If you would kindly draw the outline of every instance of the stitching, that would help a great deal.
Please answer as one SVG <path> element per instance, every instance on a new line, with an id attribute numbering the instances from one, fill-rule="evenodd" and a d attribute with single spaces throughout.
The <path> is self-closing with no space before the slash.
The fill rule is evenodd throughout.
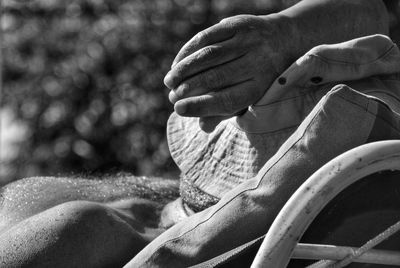
<path id="1" fill-rule="evenodd" d="M 383 117 L 378 113 L 378 114 L 372 112 L 368 109 L 369 107 L 370 102 L 373 101 L 378 105 L 383 107 L 390 112 L 396 114 L 394 115 L 399 115 L 395 112 L 384 103 L 380 103 L 382 102 L 380 100 L 375 98 L 367 97 L 368 98 L 367 109 L 364 111 L 366 112 L 371 115 L 383 121 L 400 134 L 400 129 L 399 129 L 391 124 L 390 121 L 389 121 Z M 339 94 L 338 93 L 338 97 L 342 98 L 342 99 L 351 103 L 363 109 L 364 110 L 365 108 L 366 107 L 362 106 L 355 102 L 351 100 L 347 99 Z"/>
<path id="2" fill-rule="evenodd" d="M 300 98 L 304 96 L 305 95 L 310 94 L 307 92 L 305 93 L 301 93 L 301 95 L 299 95 L 292 97 L 287 98 L 283 98 L 279 100 L 276 100 L 276 101 L 265 104 L 260 104 L 262 105 L 255 104 L 251 106 L 254 108 L 259 108 L 263 107 L 270 106 L 281 103 L 286 101 L 290 101 L 291 100 Z"/>
<path id="3" fill-rule="evenodd" d="M 310 121 L 310 122 L 304 130 L 300 137 L 288 148 L 284 154 L 271 165 L 269 169 L 264 172 L 264 174 L 254 187 L 244 190 L 238 193 L 217 210 L 215 211 L 205 219 L 197 224 L 196 225 L 180 235 L 174 238 L 169 239 L 157 247 L 154 251 L 157 251 L 167 244 L 172 242 L 178 240 L 187 234 L 193 231 L 198 227 L 208 221 L 215 215 L 237 198 L 247 192 L 255 190 L 260 186 L 264 179 L 264 175 L 268 173 L 296 144 L 302 139 L 307 131 L 311 126 L 317 116 L 321 111 L 324 105 L 322 104 L 321 104 L 318 110 Z M 347 99 L 339 94 L 337 96 L 346 101 L 356 105 L 363 110 L 365 109 L 365 105 L 364 107 Z M 367 110 L 367 113 L 371 115 L 379 118 L 383 120 L 384 119 L 377 116 L 377 115 Z M 327 102 L 327 97 L 324 101 L 324 104 Z M 327 96 L 332 95 L 328 93 Z M 400 131 L 396 129 L 399 133 Z M 386 123 L 388 123 L 385 119 Z"/>
<path id="4" fill-rule="evenodd" d="M 237 129 L 247 134 L 257 135 L 261 135 L 260 136 L 269 134 L 270 135 L 277 135 L 281 133 L 282 132 L 286 132 L 296 127 L 300 124 L 302 120 L 300 122 L 295 124 L 295 125 L 290 126 L 281 128 L 281 129 L 270 131 L 265 132 L 263 131 L 258 132 L 254 131 L 247 131 L 241 128 L 237 125 L 232 123 L 232 126 Z"/>
<path id="5" fill-rule="evenodd" d="M 202 221 L 197 224 L 193 227 L 180 235 L 174 238 L 172 238 L 166 241 L 155 249 L 156 252 L 168 243 L 172 242 L 177 240 L 196 229 L 196 228 L 210 220 L 210 219 L 222 209 L 232 202 L 232 201 L 246 192 L 252 191 L 257 189 L 260 185 L 264 179 L 264 175 L 262 177 L 253 188 L 246 189 L 238 193 L 234 196 L 222 206 L 208 217 Z M 322 109 L 323 106 L 322 103 L 318 110 L 310 121 L 310 122 L 304 130 L 300 137 L 291 145 L 281 157 L 278 158 L 264 174 L 268 173 L 285 155 L 302 139 L 309 128 L 312 124 L 311 124 L 315 119 Z M 327 99 L 326 100 L 325 98 L 324 103 L 326 103 Z"/>
<path id="6" fill-rule="evenodd" d="M 400 134 L 400 130 L 396 127 L 392 125 L 390 121 L 388 121 L 384 116 L 383 118 L 380 114 L 376 114 L 378 115 L 375 115 L 377 119 L 379 119 L 385 123 L 394 130 Z M 390 111 L 388 112 L 392 112 L 396 114 L 395 112 L 394 112 L 389 108 L 384 105 L 381 105 L 384 107 Z"/>
<path id="7" fill-rule="evenodd" d="M 396 46 L 395 44 L 392 44 L 386 51 L 375 59 L 371 60 L 367 62 L 358 63 L 356 62 L 350 62 L 338 60 L 327 58 L 318 54 L 311 53 L 307 55 L 311 56 L 309 57 L 314 57 L 329 64 L 329 63 L 333 64 L 352 65 L 360 66 L 370 64 L 380 60 L 381 59 L 382 59 L 389 55 L 390 53 Z"/>
<path id="8" fill-rule="evenodd" d="M 364 92 L 369 94 L 373 93 L 376 93 L 385 94 L 395 99 L 396 101 L 400 102 L 400 98 L 391 92 L 387 92 L 382 90 L 368 90 Z"/>

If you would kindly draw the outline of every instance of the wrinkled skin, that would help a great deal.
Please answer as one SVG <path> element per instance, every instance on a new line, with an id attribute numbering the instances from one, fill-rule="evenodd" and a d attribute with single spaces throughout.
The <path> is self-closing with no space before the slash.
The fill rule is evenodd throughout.
<path id="1" fill-rule="evenodd" d="M 171 89 L 169 96 L 170 101 L 175 105 L 175 110 L 179 115 L 202 117 L 202 125 L 205 130 L 211 130 L 221 120 L 242 111 L 262 97 L 271 83 L 283 70 L 291 58 L 290 45 L 284 32 L 282 20 L 278 15 L 268 16 L 241 15 L 228 18 L 194 36 L 178 53 L 169 72 L 164 79 L 165 84 Z"/>
<path id="2" fill-rule="evenodd" d="M 382 1 L 369 1 L 361 0 L 351 1 L 343 0 L 337 1 L 322 0 L 318 1 L 302 1 L 300 4 L 276 14 L 264 16 L 241 15 L 225 19 L 219 23 L 197 34 L 183 46 L 177 55 L 170 70 L 165 77 L 164 83 L 170 90 L 169 99 L 174 105 L 175 110 L 180 116 L 199 117 L 202 129 L 208 132 L 212 131 L 221 120 L 245 112 L 248 106 L 255 103 L 264 95 L 271 84 L 294 60 L 313 47 L 323 43 L 336 43 L 373 33 L 388 33 L 387 14 Z"/>
<path id="3" fill-rule="evenodd" d="M 317 44 L 324 42 L 337 42 L 360 36 L 376 33 L 386 33 L 386 19 L 379 0 L 328 0 L 312 1 L 303 0 L 307 3 L 300 8 L 293 9 L 282 16 L 240 16 L 229 18 L 197 35 L 184 46 L 178 54 L 170 71 L 165 78 L 166 85 L 172 89 L 170 99 L 180 115 L 201 117 L 203 129 L 210 130 L 221 120 L 242 111 L 262 97 L 270 84 L 292 61 Z M 174 263 L 181 263 L 188 255 L 191 262 L 201 261 L 213 256 L 206 254 L 202 256 L 194 254 L 200 250 L 215 253 L 214 244 L 195 244 L 191 241 L 185 241 L 182 252 L 160 252 L 156 246 L 175 237 L 188 226 L 181 224 L 166 231 L 158 225 L 154 215 L 159 215 L 161 209 L 160 204 L 147 199 L 138 198 L 128 192 L 132 186 L 98 188 L 90 187 L 83 191 L 88 183 L 62 182 L 55 178 L 57 186 L 43 179 L 34 178 L 20 181 L 24 186 L 14 183 L 0 189 L 0 193 L 4 199 L 0 201 L 0 267 L 119 267 L 140 252 L 143 257 L 133 261 L 126 267 L 140 267 L 141 261 L 166 254 L 170 261 L 159 266 L 179 267 Z M 242 236 L 243 241 L 249 238 L 248 230 L 242 229 L 236 234 Z M 231 236 L 235 228 L 227 228 L 218 232 Z M 201 218 L 197 214 L 189 220 L 196 226 Z M 164 231 L 163 238 L 158 238 L 145 249 L 141 249 Z M 200 229 L 199 237 L 209 232 L 208 228 Z M 291 17 L 296 23 L 287 22 L 286 17 Z M 114 191 L 124 189 L 118 197 Z M 325 30 L 332 25 L 337 26 L 329 31 Z M 224 247 L 234 246 L 224 241 Z M 308 30 L 313 26 L 317 26 L 312 33 Z M 33 187 L 39 181 L 42 187 Z M 95 197 L 99 192 L 105 195 Z M 233 221 L 233 227 L 238 225 Z"/>

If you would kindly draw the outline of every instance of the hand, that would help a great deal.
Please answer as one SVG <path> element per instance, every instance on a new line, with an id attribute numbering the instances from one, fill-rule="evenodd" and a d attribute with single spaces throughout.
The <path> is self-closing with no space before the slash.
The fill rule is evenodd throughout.
<path id="1" fill-rule="evenodd" d="M 170 101 L 175 104 L 175 111 L 181 116 L 201 117 L 201 126 L 206 130 L 211 130 L 223 119 L 230 117 L 245 109 L 262 97 L 275 78 L 291 63 L 289 59 L 290 45 L 290 34 L 283 29 L 282 17 L 276 14 L 265 16 L 241 15 L 225 19 L 219 23 L 197 34 L 186 44 L 182 48 L 177 55 L 170 70 L 164 80 L 165 85 L 172 90 L 169 95 Z"/>

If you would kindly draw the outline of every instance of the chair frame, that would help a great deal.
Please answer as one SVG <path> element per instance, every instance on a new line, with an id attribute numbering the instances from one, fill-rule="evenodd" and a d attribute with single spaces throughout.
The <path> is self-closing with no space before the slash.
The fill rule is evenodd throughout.
<path id="1" fill-rule="evenodd" d="M 308 227 L 318 214 L 333 198 L 350 185 L 359 180 L 367 176 L 380 171 L 391 170 L 400 170 L 400 140 L 389 140 L 371 143 L 357 147 L 338 156 L 326 164 L 317 171 L 292 195 L 273 222 L 252 264 L 251 268 L 267 267 L 282 268 L 287 266 L 293 254 L 303 248 L 304 250 L 304 244 L 297 244 Z M 392 263 L 398 263 L 400 259 L 400 252 L 388 252 L 372 251 L 382 257 L 387 253 L 390 255 L 388 261 Z M 327 254 L 318 256 L 328 260 L 331 257 Z M 344 250 L 339 248 L 333 251 L 338 253 L 338 250 Z"/>

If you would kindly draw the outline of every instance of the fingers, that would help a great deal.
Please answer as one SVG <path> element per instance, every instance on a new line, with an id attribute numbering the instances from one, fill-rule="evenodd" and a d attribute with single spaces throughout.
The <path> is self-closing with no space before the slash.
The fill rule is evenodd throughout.
<path id="1" fill-rule="evenodd" d="M 207 133 L 211 133 L 217 126 L 220 122 L 224 120 L 229 118 L 231 116 L 217 116 L 213 117 L 201 117 L 199 120 L 199 125 L 202 130 Z"/>
<path id="2" fill-rule="evenodd" d="M 232 61 L 241 57 L 245 54 L 245 49 L 241 48 L 230 40 L 220 43 L 212 45 L 202 48 L 185 58 L 174 66 L 167 74 L 164 79 L 164 83 L 169 89 L 174 89 L 183 81 L 198 73 L 225 63 Z"/>
<path id="3" fill-rule="evenodd" d="M 197 74 L 184 81 L 176 88 L 170 92 L 169 97 L 170 101 L 174 103 L 180 99 L 190 97 L 202 95 L 207 93 L 213 91 L 233 85 L 249 79 L 254 75 L 249 67 L 248 59 L 243 56 L 234 60 Z"/>
<path id="4" fill-rule="evenodd" d="M 174 108 L 177 113 L 182 116 L 197 117 L 226 116 L 234 114 L 246 108 L 259 99 L 262 95 L 262 91 L 257 91 L 257 86 L 253 80 L 248 80 L 243 82 L 216 92 L 209 93 L 204 95 L 186 98 L 176 102 Z"/>
<path id="5" fill-rule="evenodd" d="M 217 126 L 220 122 L 229 118 L 233 116 L 239 116 L 244 114 L 247 110 L 248 109 L 244 109 L 240 111 L 231 116 L 221 116 L 203 117 L 199 118 L 199 125 L 202 130 L 207 133 L 211 133 Z"/>
<path id="6" fill-rule="evenodd" d="M 235 33 L 232 28 L 227 25 L 222 24 L 218 23 L 198 33 L 181 48 L 174 60 L 172 66 L 173 67 L 184 58 L 198 50 L 206 46 L 223 41 L 229 39 L 234 36 Z"/>

